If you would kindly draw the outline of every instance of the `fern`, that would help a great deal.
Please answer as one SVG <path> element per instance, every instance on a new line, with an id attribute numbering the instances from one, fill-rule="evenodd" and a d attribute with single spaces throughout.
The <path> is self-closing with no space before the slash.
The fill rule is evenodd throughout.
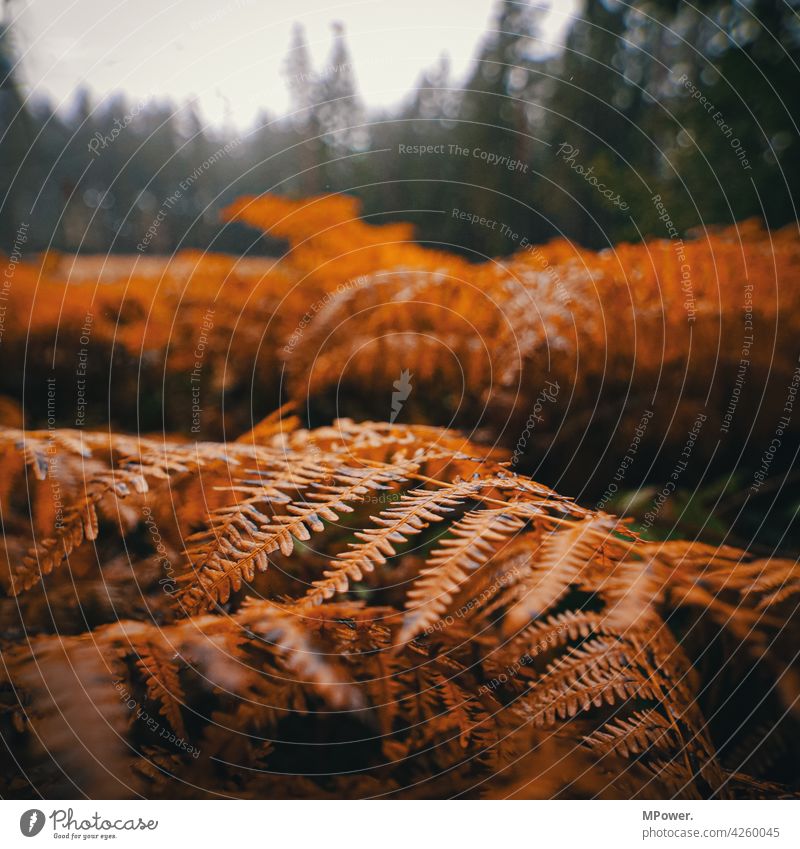
<path id="1" fill-rule="evenodd" d="M 599 515 L 584 520 L 569 527 L 555 529 L 544 538 L 526 573 L 516 587 L 517 603 L 509 614 L 507 622 L 509 631 L 513 632 L 524 626 L 533 618 L 555 605 L 571 585 L 578 582 L 582 571 L 598 556 L 610 557 L 612 550 L 620 548 L 620 542 L 613 536 L 618 527 L 615 521 L 605 516 Z"/>
<path id="2" fill-rule="evenodd" d="M 167 397 L 162 414 L 169 430 L 186 430 L 187 372 L 194 368 L 193 345 L 207 309 L 214 309 L 213 341 L 204 358 L 204 426 L 214 438 L 252 428 L 252 410 L 223 403 L 223 395 L 250 397 L 253 360 L 226 356 L 228 351 L 259 351 L 260 391 L 251 396 L 261 415 L 289 401 L 329 411 L 334 397 L 356 409 L 360 417 L 386 415 L 384 391 L 404 368 L 416 375 L 414 420 L 481 428 L 513 448 L 548 381 L 572 388 L 569 419 L 549 404 L 523 452 L 529 458 L 552 445 L 554 480 L 566 471 L 558 448 L 580 453 L 575 476 L 579 485 L 597 444 L 609 443 L 612 457 L 623 456 L 643 410 L 655 405 L 639 453 L 683 445 L 687 428 L 709 395 L 727 398 L 739 364 L 741 279 L 779 296 L 756 299 L 753 321 L 771 333 L 752 353 L 751 368 L 777 393 L 790 384 L 795 367 L 791 321 L 800 303 L 791 282 L 800 249 L 796 225 L 768 232 L 753 221 L 699 234 L 683 243 L 687 266 L 710 271 L 697 277 L 693 345 L 687 345 L 686 294 L 681 287 L 681 262 L 663 239 L 596 252 L 560 240 L 476 265 L 453 253 L 426 249 L 416 244 L 409 224 L 370 225 L 359 218 L 359 201 L 344 195 L 301 198 L 267 195 L 237 199 L 224 213 L 224 220 L 242 222 L 290 242 L 283 258 L 234 257 L 187 250 L 169 258 L 97 258 L 48 253 L 48 262 L 18 262 L 17 320 L 3 334 L 11 362 L 21 362 L 30 345 L 50 345 L 57 331 L 60 343 L 54 355 L 57 375 L 72 378 L 76 351 L 65 340 L 79 338 L 88 302 L 94 303 L 93 362 L 101 372 L 111 367 L 125 384 L 139 385 L 133 362 L 141 371 L 141 385 L 165 385 Z M 737 415 L 730 424 L 731 440 L 772 437 L 775 422 L 759 414 L 752 423 Z M 115 394 L 112 412 L 123 424 L 138 415 L 136 391 Z M 759 405 L 758 381 L 747 381 L 740 403 Z M 665 383 L 660 376 L 692 374 L 692 381 Z M 162 415 L 154 415 L 145 427 L 162 427 Z M 95 413 L 106 413 L 108 398 L 100 397 Z M 615 315 L 615 333 L 608 333 L 608 315 Z M 696 457 L 707 450 L 702 440 L 694 449 Z"/>
<path id="3" fill-rule="evenodd" d="M 274 478 L 271 484 L 260 483 L 266 477 L 263 472 L 259 481 L 237 486 L 234 491 L 246 493 L 248 498 L 232 507 L 221 508 L 216 514 L 222 522 L 193 538 L 194 545 L 189 553 L 197 583 L 182 595 L 183 606 L 190 612 L 228 600 L 231 590 L 238 590 L 243 580 L 253 580 L 254 567 L 264 572 L 268 567 L 268 555 L 279 549 L 286 557 L 292 553 L 295 539 L 305 541 L 324 529 L 324 522 L 336 522 L 341 513 L 353 512 L 350 503 L 360 501 L 370 493 L 390 489 L 389 484 L 405 481 L 402 471 L 418 469 L 419 463 L 399 462 L 393 466 L 363 469 L 337 466 L 304 468 L 298 464 L 291 472 Z M 290 500 L 280 489 L 313 487 L 303 500 Z M 268 516 L 257 506 L 277 504 L 283 505 L 285 513 Z M 321 479 L 329 482 L 317 483 Z"/>
<path id="4" fill-rule="evenodd" d="M 171 650 L 164 644 L 162 635 L 143 627 L 141 639 L 137 636 L 135 627 L 127 627 L 126 634 L 137 657 L 136 662 L 138 669 L 145 679 L 147 698 L 161 704 L 160 712 L 170 724 L 173 730 L 182 737 L 187 736 L 181 713 L 181 706 L 185 699 L 178 672 L 170 662 Z"/>
<path id="5" fill-rule="evenodd" d="M 629 717 L 612 721 L 585 738 L 585 744 L 600 753 L 615 752 L 627 757 L 634 757 L 660 750 L 669 753 L 681 745 L 682 741 L 673 723 L 657 710 L 653 709 L 645 711 L 635 711 Z"/>
<path id="6" fill-rule="evenodd" d="M 588 510 L 505 468 L 502 454 L 486 452 L 456 434 L 431 428 L 344 421 L 313 431 L 267 424 L 240 443 L 184 445 L 59 431 L 60 475 L 76 516 L 94 505 L 98 521 L 88 521 L 94 546 L 73 545 L 69 570 L 55 570 L 23 593 L 18 576 L 35 576 L 12 555 L 31 546 L 25 532 L 47 533 L 50 475 L 31 484 L 32 505 L 11 497 L 16 482 L 42 466 L 42 438 L 4 434 L 7 483 L 3 506 L 13 608 L 0 604 L 0 616 L 11 622 L 0 682 L 0 730 L 22 756 L 22 771 L 8 758 L 5 790 L 59 795 L 70 791 L 160 796 L 359 795 L 387 786 L 397 795 L 514 792 L 568 792 L 573 784 L 616 795 L 727 795 L 731 777 L 719 766 L 700 702 L 708 697 L 684 651 L 702 656 L 710 637 L 729 635 L 744 647 L 776 704 L 790 695 L 792 672 L 773 650 L 781 601 L 762 602 L 794 579 L 793 564 L 687 543 L 644 543 L 611 516 Z M 549 735 L 562 742 L 550 754 L 570 764 L 560 785 L 540 783 L 525 753 L 541 749 Z M 291 760 L 294 741 L 329 744 L 335 778 Z M 679 611 L 702 611 L 702 629 L 681 634 L 680 649 L 669 629 Z M 185 546 L 189 552 L 173 593 L 162 588 L 159 576 Z M 101 724 L 81 746 L 83 720 L 95 715 Z M 79 606 L 102 592 L 106 600 L 90 613 Z M 83 463 L 100 491 L 84 484 Z M 74 635 L 59 631 L 59 621 L 69 621 Z M 117 621 L 129 609 L 140 619 Z M 138 591 L 141 608 L 126 600 Z"/>
<path id="7" fill-rule="evenodd" d="M 11 572 L 11 592 L 18 593 L 29 588 L 60 565 L 86 540 L 95 541 L 99 535 L 98 505 L 107 495 L 120 501 L 134 494 L 141 495 L 150 491 L 152 481 L 162 485 L 181 475 L 215 462 L 235 462 L 216 446 L 192 447 L 127 437 L 54 431 L 46 437 L 36 434 L 23 436 L 17 432 L 5 430 L 2 437 L 8 447 L 10 442 L 17 449 L 21 448 L 26 462 L 33 467 L 37 480 L 48 480 L 50 467 L 58 468 L 60 457 L 71 454 L 81 457 L 81 476 L 77 481 L 76 497 L 63 506 L 63 517 L 57 520 L 51 535 L 39 541 Z M 110 460 L 98 460 L 92 450 L 101 448 Z M 107 467 L 92 471 L 99 461 Z M 41 462 L 42 452 L 46 452 L 47 461 Z"/>
<path id="8" fill-rule="evenodd" d="M 525 518 L 531 518 L 536 508 L 523 502 L 502 507 L 471 511 L 451 526 L 451 537 L 440 542 L 441 547 L 433 551 L 419 577 L 409 592 L 406 603 L 407 610 L 398 639 L 401 643 L 412 638 L 435 622 L 447 608 L 456 593 L 469 578 L 470 573 L 484 566 L 498 546 L 525 526 Z"/>
<path id="9" fill-rule="evenodd" d="M 335 560 L 323 579 L 315 582 L 305 598 L 309 604 L 318 604 L 331 597 L 337 592 L 346 592 L 351 581 L 359 581 L 377 565 L 386 564 L 387 558 L 396 555 L 395 545 L 406 543 L 410 537 L 419 534 L 433 522 L 442 522 L 444 514 L 451 511 L 477 492 L 479 484 L 470 481 L 453 483 L 434 490 L 423 489 L 410 491 L 402 496 L 397 505 L 381 512 L 373 520 L 377 526 L 356 534 L 362 541 L 351 545 L 351 551 L 342 554 Z"/>

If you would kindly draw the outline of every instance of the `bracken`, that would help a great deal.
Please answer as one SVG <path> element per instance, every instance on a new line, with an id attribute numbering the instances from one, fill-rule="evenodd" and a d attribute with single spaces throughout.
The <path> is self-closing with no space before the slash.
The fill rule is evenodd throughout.
<path id="1" fill-rule="evenodd" d="M 3 747 L 0 787 L 4 796 L 295 797 L 593 796 L 650 798 L 784 795 L 782 765 L 797 758 L 797 672 L 792 663 L 800 573 L 794 561 L 753 559 L 739 550 L 679 542 L 645 543 L 611 515 L 591 511 L 508 469 L 508 455 L 484 450 L 450 430 L 340 420 L 311 432 L 276 414 L 238 442 L 183 444 L 114 434 L 0 431 L 6 561 L 0 708 Z M 63 510 L 55 519 L 51 487 L 59 483 Z"/>
<path id="2" fill-rule="evenodd" d="M 572 493 L 602 492 L 645 414 L 649 423 L 637 446 L 642 466 L 654 481 L 667 479 L 699 415 L 705 417 L 684 481 L 688 484 L 710 460 L 718 470 L 758 461 L 775 433 L 799 372 L 793 320 L 800 309 L 800 241 L 796 224 L 770 233 L 751 220 L 731 228 L 698 232 L 685 240 L 655 240 L 593 252 L 562 240 L 522 249 L 512 257 L 473 264 L 454 254 L 415 245 L 410 225 L 365 223 L 354 198 L 339 195 L 294 200 L 269 195 L 238 200 L 224 215 L 289 242 L 280 259 L 241 258 L 187 251 L 171 259 L 45 255 L 38 263 L 18 264 L 13 288 L 14 314 L 2 340 L 10 359 L 27 366 L 0 374 L 0 392 L 26 402 L 26 424 L 43 423 L 48 415 L 41 390 L 46 376 L 57 375 L 57 419 L 72 422 L 77 394 L 90 424 L 137 422 L 139 428 L 215 438 L 243 433 L 261 416 L 292 399 L 312 424 L 327 424 L 336 417 L 388 419 L 393 385 L 404 372 L 411 378 L 399 420 L 458 427 L 482 440 L 517 448 L 517 467 Z M 797 439 L 799 417 L 790 415 L 781 431 L 787 440 Z M 543 389 L 559 386 L 551 403 L 536 405 Z M 76 364 L 88 374 L 86 388 L 75 387 Z M 643 473 L 631 471 L 627 484 L 634 487 Z"/>

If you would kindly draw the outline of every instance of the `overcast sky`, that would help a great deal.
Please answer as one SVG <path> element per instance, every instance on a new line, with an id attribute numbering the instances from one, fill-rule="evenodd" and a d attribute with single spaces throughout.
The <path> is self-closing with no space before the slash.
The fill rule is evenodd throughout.
<path id="1" fill-rule="evenodd" d="M 422 69 L 435 65 L 443 51 L 448 55 L 456 82 L 468 71 L 481 37 L 492 18 L 493 0 L 183 0 L 10 0 L 9 7 L 18 54 L 22 55 L 22 79 L 29 95 L 46 94 L 58 105 L 68 104 L 76 88 L 85 83 L 98 98 L 122 90 L 133 100 L 148 96 L 169 97 L 179 102 L 196 97 L 204 116 L 217 123 L 228 115 L 240 126 L 249 123 L 261 107 L 281 113 L 289 104 L 283 67 L 293 23 L 303 23 L 317 68 L 327 64 L 331 43 L 331 23 L 338 20 L 345 25 L 359 88 L 367 105 L 388 106 L 398 103 L 415 84 Z M 546 27 L 548 37 L 559 39 L 564 19 L 574 6 L 570 0 L 557 0 Z"/>

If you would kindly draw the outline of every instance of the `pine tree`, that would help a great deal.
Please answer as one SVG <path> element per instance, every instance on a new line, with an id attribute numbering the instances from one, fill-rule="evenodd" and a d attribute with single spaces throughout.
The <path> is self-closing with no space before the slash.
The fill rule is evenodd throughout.
<path id="1" fill-rule="evenodd" d="M 289 125 L 296 137 L 295 143 L 300 143 L 297 154 L 299 160 L 297 177 L 290 182 L 300 195 L 321 192 L 324 180 L 321 170 L 323 155 L 323 145 L 321 137 L 320 104 L 321 94 L 318 76 L 314 70 L 304 28 L 301 24 L 294 24 L 289 50 L 285 62 L 285 71 L 290 99 Z"/>
<path id="2" fill-rule="evenodd" d="M 358 93 L 352 59 L 346 43 L 344 25 L 336 22 L 333 26 L 333 44 L 328 65 L 324 70 L 320 80 L 320 89 L 322 101 L 320 108 L 322 131 L 326 133 L 325 142 L 332 151 L 341 152 L 364 148 L 367 141 L 366 129 L 360 126 L 364 120 L 364 110 Z"/>

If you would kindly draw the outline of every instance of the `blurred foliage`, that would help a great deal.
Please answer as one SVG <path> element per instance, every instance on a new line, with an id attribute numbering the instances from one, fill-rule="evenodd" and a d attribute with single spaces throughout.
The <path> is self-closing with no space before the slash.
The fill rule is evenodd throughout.
<path id="1" fill-rule="evenodd" d="M 0 251 L 51 251 L 18 275 L 40 286 L 33 336 L 6 334 L 3 347 L 40 343 L 71 381 L 87 295 L 102 278 L 92 345 L 93 388 L 115 369 L 108 391 L 90 399 L 88 424 L 113 420 L 187 430 L 187 352 L 152 340 L 170 329 L 179 304 L 178 328 L 196 342 L 204 313 L 222 294 L 252 317 L 270 315 L 267 329 L 218 314 L 214 320 L 215 352 L 204 362 L 206 399 L 227 403 L 203 417 L 203 434 L 218 436 L 225 425 L 237 432 L 285 399 L 283 360 L 275 356 L 311 304 L 316 313 L 335 284 L 409 261 L 410 227 L 390 231 L 404 245 L 401 258 L 381 255 L 376 245 L 309 275 L 319 256 L 291 245 L 282 263 L 236 261 L 220 255 L 278 254 L 288 247 L 278 226 L 255 232 L 236 220 L 220 220 L 219 211 L 238 197 L 269 191 L 295 198 L 326 192 L 346 192 L 360 199 L 368 223 L 411 222 L 425 244 L 447 249 L 451 272 L 458 252 L 471 261 L 514 254 L 524 243 L 544 244 L 561 235 L 577 258 L 580 246 L 596 249 L 693 232 L 697 227 L 762 217 L 772 229 L 795 220 L 800 175 L 798 74 L 800 27 L 798 0 L 680 3 L 673 0 L 585 0 L 559 46 L 544 42 L 542 23 L 547 7 L 498 0 L 494 22 L 478 47 L 475 65 L 466 81 L 453 80 L 446 59 L 423 72 L 414 91 L 391 113 L 364 105 L 342 27 L 334 26 L 331 53 L 322 70 L 314 69 L 302 27 L 295 27 L 284 66 L 293 108 L 286 117 L 265 113 L 246 131 L 205 125 L 195 103 L 174 104 L 162 99 L 134 105 L 121 93 L 96 103 L 88 91 L 78 91 L 68 111 L 26 96 L 15 77 L 15 63 L 23 50 L 7 27 L 0 28 Z M 647 534 L 669 536 L 676 521 L 712 541 L 733 534 L 781 546 L 783 532 L 796 528 L 796 504 L 782 488 L 778 503 L 762 493 L 740 511 L 731 482 L 674 494 Z M 53 254 L 52 249 L 84 254 L 138 252 L 149 256 L 196 248 L 215 252 L 206 264 L 190 251 L 168 265 L 150 256 L 96 273 Z M 5 371 L 3 421 L 20 424 L 21 376 L 18 369 Z M 60 343 L 64 359 L 55 356 L 55 324 L 62 282 L 90 275 L 62 305 L 68 322 Z M 158 385 L 163 392 L 131 392 L 123 370 L 136 368 L 147 388 Z M 232 374 L 223 339 L 252 354 Z M 44 396 L 27 392 L 26 416 L 42 421 Z M 400 153 L 400 146 L 434 146 L 447 152 L 419 156 Z M 452 215 L 453 208 L 476 213 L 497 224 L 489 227 Z M 589 175 L 625 201 L 625 211 L 601 194 Z M 410 267 L 427 269 L 440 258 L 416 256 Z M 146 279 L 120 303 L 130 277 Z M 722 395 L 729 394 L 735 374 L 723 374 Z M 23 311 L 33 294 L 17 291 Z M 572 162 L 558 152 L 565 143 L 574 154 Z M 329 257 L 336 233 L 318 254 Z M 262 331 L 277 345 L 260 345 Z M 471 154 L 490 153 L 495 164 Z M 43 379 L 30 369 L 26 381 Z M 452 144 L 469 154 L 450 153 Z"/>
<path id="2" fill-rule="evenodd" d="M 797 89 L 800 34 L 797 0 L 687 3 L 587 0 L 559 48 L 543 42 L 542 20 L 547 8 L 501 0 L 468 79 L 461 84 L 451 78 L 446 59 L 421 75 L 418 86 L 395 112 L 370 110 L 361 102 L 343 28 L 335 25 L 331 55 L 322 72 L 314 71 L 301 27 L 294 31 L 284 69 L 293 104 L 289 116 L 264 115 L 246 132 L 204 126 L 194 103 L 129 103 L 121 93 L 96 104 L 85 90 L 77 93 L 70 112 L 56 111 L 46 102 L 25 100 L 11 77 L 14 58 L 7 31 L 0 46 L 0 198 L 0 249 L 9 250 L 18 221 L 34 221 L 28 249 L 56 248 L 84 252 L 133 252 L 167 200 L 180 192 L 144 249 L 153 254 L 190 246 L 233 252 L 274 252 L 277 244 L 218 221 L 216 211 L 239 195 L 275 191 L 301 196 L 326 191 L 348 191 L 363 199 L 367 215 L 412 220 L 425 240 L 446 243 L 474 257 L 512 253 L 515 245 L 500 224 L 536 243 L 560 234 L 590 248 L 667 233 L 651 197 L 659 193 L 679 233 L 702 223 L 728 224 L 755 214 L 775 227 L 797 218 L 793 202 L 800 180 Z M 475 210 L 499 223 L 493 230 L 451 216 L 452 208 Z M 420 156 L 399 153 L 398 145 L 443 145 L 446 152 Z M 629 211 L 614 205 L 585 177 L 587 173 L 626 201 Z M 571 168 L 556 151 L 564 142 L 579 152 Z M 486 152 L 515 165 L 491 164 L 474 152 Z M 469 150 L 469 155 L 450 154 L 450 144 Z"/>
<path id="3" fill-rule="evenodd" d="M 754 500 L 775 515 L 751 534 L 764 539 L 791 527 L 791 490 L 781 488 L 781 512 L 767 497 L 773 483 L 754 485 L 759 475 L 780 476 L 794 463 L 800 420 L 791 414 L 800 380 L 795 324 L 800 308 L 800 290 L 791 285 L 800 268 L 800 240 L 794 226 L 766 232 L 754 220 L 684 241 L 680 258 L 666 238 L 594 252 L 560 239 L 502 260 L 471 264 L 463 255 L 418 246 L 407 223 L 371 224 L 359 218 L 359 200 L 347 195 L 326 195 L 295 200 L 279 195 L 239 198 L 222 216 L 287 242 L 281 259 L 184 250 L 173 257 L 77 256 L 50 251 L 34 261 L 14 265 L 14 318 L 3 327 L 3 351 L 8 363 L 23 364 L 0 372 L 0 414 L 8 425 L 91 427 L 112 425 L 126 431 L 166 431 L 181 439 L 236 439 L 263 415 L 290 401 L 305 423 L 324 425 L 337 418 L 383 421 L 390 416 L 399 373 L 412 375 L 397 420 L 457 427 L 481 440 L 513 449 L 513 468 L 605 510 L 617 491 L 672 480 L 680 487 L 703 485 L 731 469 L 749 471 Z M 657 534 L 675 520 L 707 540 L 733 521 L 708 492 L 696 493 L 690 505 L 672 491 L 655 513 Z M 742 347 L 749 334 L 743 312 L 743 281 L 758 294 L 748 309 L 758 344 Z M 694 281 L 687 294 L 682 266 L 690 266 Z M 716 510 L 715 525 L 700 520 Z"/>
<path id="4" fill-rule="evenodd" d="M 748 476 L 743 470 L 693 487 L 678 488 L 663 506 L 654 522 L 650 525 L 645 518 L 660 490 L 657 484 L 618 493 L 607 505 L 609 512 L 630 518 L 632 527 L 646 540 L 670 540 L 690 537 L 714 545 L 743 545 L 755 552 L 770 553 L 795 550 L 800 539 L 800 498 L 796 489 L 800 474 L 773 475 L 762 490 L 755 494 L 747 492 Z"/>

